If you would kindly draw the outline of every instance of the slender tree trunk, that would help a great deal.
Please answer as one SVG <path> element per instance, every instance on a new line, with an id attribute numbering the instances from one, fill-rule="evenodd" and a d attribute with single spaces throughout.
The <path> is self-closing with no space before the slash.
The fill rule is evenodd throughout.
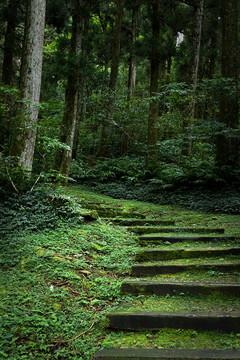
<path id="1" fill-rule="evenodd" d="M 5 36 L 4 49 L 3 65 L 2 72 L 2 81 L 3 83 L 12 87 L 14 86 L 15 78 L 14 55 L 15 51 L 16 33 L 17 13 L 17 9 L 18 1 L 16 0 L 10 0 L 7 9 L 7 28 Z"/>
<path id="2" fill-rule="evenodd" d="M 80 69 L 79 76 L 78 90 L 77 101 L 77 114 L 76 127 L 74 137 L 73 147 L 72 154 L 72 159 L 76 159 L 77 155 L 77 149 L 79 141 L 79 126 L 81 119 L 83 122 L 84 112 L 84 106 L 83 102 L 84 96 L 85 78 L 85 75 Z M 89 25 L 90 11 L 88 11 L 84 17 L 83 21 L 82 40 L 82 48 L 81 52 L 83 57 L 86 59 L 87 55 L 88 57 L 88 52 L 86 48 L 86 40 L 88 33 L 89 29 Z"/>
<path id="3" fill-rule="evenodd" d="M 136 55 L 135 51 L 136 37 L 136 27 L 137 29 L 136 16 L 137 8 L 135 5 L 132 10 L 132 19 L 131 38 L 131 50 L 129 67 L 128 86 L 128 100 L 131 100 L 133 97 L 135 87 L 136 77 Z"/>
<path id="4" fill-rule="evenodd" d="M 114 34 L 112 52 L 112 62 L 111 67 L 110 82 L 109 86 L 111 91 L 115 91 L 116 89 L 118 74 L 119 59 L 120 53 L 121 33 L 122 18 L 123 12 L 123 5 L 122 0 L 116 0 L 116 12 L 115 21 Z"/>
<path id="5" fill-rule="evenodd" d="M 196 106 L 195 97 L 195 93 L 197 85 L 198 80 L 198 76 L 200 53 L 202 28 L 203 11 L 204 0 L 198 0 L 194 8 L 193 34 L 192 51 L 191 61 L 190 65 L 190 69 L 189 86 L 193 93 L 187 110 L 187 117 L 184 125 L 183 123 L 186 136 L 186 143 L 183 147 L 182 153 L 185 155 L 190 157 L 192 152 L 192 135 L 194 123 L 195 111 L 195 104 Z"/>
<path id="6" fill-rule="evenodd" d="M 60 140 L 67 148 L 57 150 L 54 159 L 53 168 L 65 177 L 69 177 L 70 168 L 72 157 L 72 152 L 76 128 L 78 108 L 78 90 L 80 75 L 80 56 L 82 44 L 82 0 L 78 0 L 74 12 L 72 22 L 72 28 L 71 43 L 69 55 L 69 69 L 67 86 L 65 96 L 65 109 L 61 125 Z M 61 182 L 67 183 L 66 178 Z"/>
<path id="7" fill-rule="evenodd" d="M 121 39 L 121 30 L 123 11 L 123 0 L 115 0 L 116 6 L 116 13 L 115 20 L 113 41 L 112 50 L 112 55 L 111 70 L 110 77 L 109 90 L 106 113 L 105 117 L 106 117 L 105 121 L 102 125 L 101 132 L 101 137 L 97 153 L 97 157 L 104 156 L 109 156 L 111 152 L 112 123 L 113 108 L 115 101 L 115 94 L 117 83 L 119 62 Z"/>
<path id="8" fill-rule="evenodd" d="M 238 0 L 222 0 L 222 76 L 231 80 L 225 90 L 220 106 L 220 121 L 224 128 L 224 132 L 217 137 L 217 145 L 216 160 L 218 165 L 229 165 L 235 168 L 238 166 L 238 159 L 239 141 L 237 136 L 237 132 L 239 128 L 238 119 L 239 108 L 238 105 L 238 55 L 239 57 L 238 48 Z"/>
<path id="9" fill-rule="evenodd" d="M 157 124 L 159 105 L 158 101 L 151 98 L 157 95 L 159 82 L 160 62 L 160 53 L 159 49 L 160 39 L 160 18 L 159 13 L 161 4 L 161 0 L 155 0 L 152 4 L 152 34 L 153 38 L 152 41 L 151 64 L 150 92 L 150 101 L 148 123 L 148 138 L 147 167 L 157 162 L 158 156 L 157 142 L 158 138 Z"/>
<path id="10" fill-rule="evenodd" d="M 136 38 L 137 25 L 136 18 L 138 7 L 136 4 L 133 4 L 132 13 L 132 26 L 130 30 L 131 38 L 131 48 L 129 61 L 128 82 L 128 93 L 127 98 L 129 102 L 129 109 L 132 105 L 132 101 L 134 94 L 136 79 L 136 54 L 135 50 Z M 129 150 L 130 146 L 130 124 L 126 124 L 125 127 L 124 131 L 122 135 L 123 138 L 122 143 L 122 147 L 121 152 L 122 156 L 124 156 L 128 155 Z"/>
<path id="11" fill-rule="evenodd" d="M 5 36 L 4 47 L 3 61 L 2 70 L 2 83 L 12 88 L 14 85 L 16 76 L 16 72 L 14 64 L 14 59 L 16 39 L 17 8 L 17 0 L 10 0 L 7 9 L 7 28 Z M 1 131 L 0 138 L 0 143 L 4 150 L 6 154 L 9 150 L 10 134 L 11 136 L 10 130 L 12 126 L 12 121 L 14 105 L 14 100 L 11 96 L 1 95 L 1 101 L 4 105 L 5 109 L 5 115 L 0 117 L 0 127 Z"/>
<path id="12" fill-rule="evenodd" d="M 31 172 L 32 168 L 37 129 L 38 112 L 41 84 L 42 68 L 43 46 L 45 22 L 45 18 L 46 0 L 28 0 L 27 7 L 25 35 L 22 63 L 22 68 L 20 86 L 20 95 L 23 102 L 22 107 L 18 112 L 18 118 L 14 127 L 14 131 L 11 141 L 10 155 L 18 157 L 18 165 L 29 172 Z"/>

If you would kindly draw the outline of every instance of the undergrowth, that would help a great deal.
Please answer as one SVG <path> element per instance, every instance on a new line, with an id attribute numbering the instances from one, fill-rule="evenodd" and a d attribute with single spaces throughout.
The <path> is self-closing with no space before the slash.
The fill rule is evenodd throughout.
<path id="1" fill-rule="evenodd" d="M 1 266 L 0 303 L 1 324 L 0 329 L 0 358 L 13 360 L 32 359 L 75 359 L 90 360 L 96 350 L 100 345 L 106 331 L 102 324 L 103 316 L 108 309 L 117 306 L 120 300 L 120 280 L 123 275 L 128 273 L 131 262 L 137 249 L 133 236 L 104 222 L 78 222 L 76 214 L 72 216 L 72 209 L 76 210 L 79 204 L 72 200 L 66 205 L 66 196 L 56 195 L 58 202 L 65 204 L 59 208 L 53 205 L 44 192 L 38 190 L 31 196 L 23 196 L 20 200 L 8 194 L 4 197 L 1 206 L 1 220 L 4 225 L 1 232 L 1 241 L 0 262 Z"/>
<path id="2" fill-rule="evenodd" d="M 106 158 L 96 159 L 92 162 L 86 160 L 88 159 L 74 160 L 71 166 L 71 177 L 80 184 L 91 186 L 97 191 L 111 196 L 116 198 L 133 199 L 140 201 L 146 201 L 164 205 L 169 204 L 177 205 L 186 207 L 192 210 L 198 210 L 206 212 L 219 212 L 229 214 L 240 214 L 240 197 L 239 182 L 240 184 L 239 170 L 232 169 L 231 167 L 217 167 L 213 156 L 207 156 L 204 158 L 194 157 L 190 159 L 183 157 L 180 158 L 175 151 L 179 152 L 179 148 L 175 146 L 173 150 L 167 140 L 166 144 L 165 152 L 161 153 L 159 161 L 151 167 L 146 167 L 145 161 L 144 157 L 134 157 Z"/>
<path id="3" fill-rule="evenodd" d="M 147 182 L 133 185 L 128 182 L 114 181 L 116 182 L 92 184 L 93 189 L 97 191 L 115 198 L 132 199 L 142 201 L 150 202 L 161 205 L 176 205 L 196 211 L 200 211 L 216 213 L 235 214 L 240 214 L 240 192 L 239 187 L 235 186 L 213 187 L 213 188 L 190 186 L 177 187 L 168 189 L 161 188 L 157 182 Z"/>

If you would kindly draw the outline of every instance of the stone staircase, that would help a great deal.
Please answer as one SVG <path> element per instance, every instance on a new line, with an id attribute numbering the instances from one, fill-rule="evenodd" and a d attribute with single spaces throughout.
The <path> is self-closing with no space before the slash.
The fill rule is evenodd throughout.
<path id="1" fill-rule="evenodd" d="M 160 219 L 123 219 L 115 218 L 110 221 L 120 225 L 127 226 L 129 230 L 139 234 L 139 243 L 142 247 L 136 257 L 136 262 L 131 269 L 131 276 L 138 279 L 125 280 L 122 284 L 122 294 L 140 295 L 173 296 L 180 294 L 187 296 L 228 296 L 240 298 L 240 283 L 217 281 L 218 274 L 224 275 L 239 272 L 240 268 L 240 238 L 225 235 L 223 228 L 176 227 L 173 221 L 167 221 Z M 195 311 L 191 309 L 183 311 L 163 311 L 149 309 L 139 310 L 125 307 L 108 314 L 109 328 L 115 331 L 140 331 L 144 330 L 155 331 L 163 328 L 186 329 L 193 329 L 197 331 L 222 331 L 226 333 L 240 333 L 240 310 L 235 311 Z M 99 350 L 95 356 L 95 360 L 160 360 L 173 359 L 177 360 L 192 359 L 204 360 L 211 359 L 229 359 L 233 360 L 240 359 L 240 350 L 231 350 L 159 349 L 133 348 L 129 349 L 119 348 Z M 171 274 L 185 274 L 182 279 L 170 281 L 160 277 L 168 276 L 171 278 Z M 213 283 L 206 280 L 205 276 L 209 271 L 215 274 Z M 201 280 L 194 280 L 194 276 Z M 190 274 L 194 274 L 193 279 Z"/>

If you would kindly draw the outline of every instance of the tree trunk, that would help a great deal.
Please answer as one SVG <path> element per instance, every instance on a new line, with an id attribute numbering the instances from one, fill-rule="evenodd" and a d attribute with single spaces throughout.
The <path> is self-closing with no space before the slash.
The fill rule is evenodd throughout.
<path id="1" fill-rule="evenodd" d="M 5 36 L 4 47 L 3 61 L 2 70 L 2 83 L 9 86 L 11 89 L 14 85 L 16 76 L 16 70 L 14 64 L 14 59 L 16 39 L 17 8 L 17 0 L 10 0 L 7 9 L 7 27 Z M 0 143 L 5 153 L 9 151 L 10 134 L 11 136 L 10 130 L 12 126 L 12 121 L 14 105 L 14 100 L 12 96 L 1 95 L 1 100 L 4 105 L 5 109 L 4 116 L 0 116 L 0 129 L 1 127 Z"/>
<path id="2" fill-rule="evenodd" d="M 123 11 L 123 0 L 115 0 L 116 4 L 116 13 L 115 20 L 113 41 L 112 48 L 112 57 L 110 78 L 108 99 L 107 104 L 105 119 L 104 123 L 102 124 L 101 133 L 101 137 L 97 153 L 97 157 L 105 156 L 109 156 L 111 153 L 112 121 L 113 109 L 115 101 L 115 94 L 117 83 L 119 62 L 121 39 L 121 30 Z"/>
<path id="3" fill-rule="evenodd" d="M 192 91 L 192 95 L 187 111 L 187 117 L 184 123 L 184 129 L 186 137 L 185 144 L 183 147 L 182 154 L 190 157 L 192 152 L 192 135 L 193 129 L 194 123 L 193 125 L 195 114 L 195 104 L 196 106 L 195 97 L 195 93 L 197 85 L 198 79 L 198 74 L 200 54 L 201 40 L 202 26 L 203 12 L 204 0 L 198 0 L 194 8 L 193 33 L 192 52 L 190 66 L 189 87 Z"/>
<path id="4" fill-rule="evenodd" d="M 160 62 L 160 53 L 159 49 L 160 41 L 160 18 L 159 13 L 161 4 L 159 0 L 155 0 L 152 4 L 152 41 L 151 64 L 150 92 L 150 104 L 149 108 L 148 129 L 148 141 L 147 162 L 147 166 L 150 166 L 157 162 L 158 156 L 157 141 L 158 139 L 157 124 L 159 105 L 158 101 L 151 98 L 157 95 L 158 89 L 159 80 Z"/>
<path id="5" fill-rule="evenodd" d="M 238 86 L 237 82 L 238 78 L 238 6 L 238 0 L 222 0 L 222 76 L 231 80 L 225 88 L 225 92 L 221 101 L 220 108 L 220 121 L 223 126 L 223 133 L 217 137 L 217 145 L 216 160 L 218 165 L 229 165 L 235 168 L 238 166 L 238 156 L 239 142 L 237 136 L 237 132 L 239 128 L 238 121 L 238 114 L 239 110 L 238 105 Z"/>
<path id="6" fill-rule="evenodd" d="M 59 172 L 64 178 L 63 183 L 67 183 L 67 178 L 69 175 L 72 156 L 72 152 L 76 128 L 78 108 L 78 88 L 80 76 L 80 56 L 82 44 L 82 0 L 78 0 L 74 12 L 72 22 L 72 28 L 71 43 L 69 55 L 68 81 L 65 96 L 65 109 L 61 125 L 60 140 L 62 143 L 66 145 L 66 148 L 59 148 L 56 152 L 54 160 L 53 168 Z"/>
<path id="7" fill-rule="evenodd" d="M 81 71 L 80 70 L 79 77 L 78 89 L 77 102 L 77 116 L 75 133 L 74 137 L 72 155 L 72 159 L 76 159 L 77 155 L 77 151 L 79 140 L 79 127 L 80 121 L 84 121 L 84 101 L 83 103 L 84 98 L 85 76 L 85 74 Z M 88 35 L 89 29 L 90 10 L 88 10 L 84 16 L 83 22 L 82 39 L 82 57 L 87 58 L 88 54 L 88 52 L 86 46 L 86 40 Z"/>
<path id="8" fill-rule="evenodd" d="M 133 98 L 134 88 L 135 90 L 136 74 L 136 55 L 135 51 L 136 37 L 136 26 L 137 28 L 136 17 L 137 8 L 135 5 L 132 10 L 132 19 L 131 38 L 131 50 L 129 68 L 128 87 L 128 100 L 130 100 Z"/>
<path id="9" fill-rule="evenodd" d="M 38 110 L 41 86 L 42 66 L 43 48 L 45 21 L 46 0 L 28 0 L 27 7 L 25 33 L 24 45 L 22 61 L 22 67 L 20 85 L 20 96 L 23 101 L 21 109 L 18 110 L 18 115 L 16 123 L 14 127 L 13 135 L 11 141 L 10 155 L 18 157 L 18 165 L 29 172 L 31 172 L 32 168 L 36 137 L 37 130 Z"/>
<path id="10" fill-rule="evenodd" d="M 17 7 L 18 1 L 16 0 L 10 0 L 10 1 L 7 8 L 7 28 L 5 36 L 4 49 L 3 65 L 2 72 L 2 81 L 3 83 L 12 87 L 14 86 L 15 78 L 14 56 L 15 50 L 16 31 L 17 15 Z"/>

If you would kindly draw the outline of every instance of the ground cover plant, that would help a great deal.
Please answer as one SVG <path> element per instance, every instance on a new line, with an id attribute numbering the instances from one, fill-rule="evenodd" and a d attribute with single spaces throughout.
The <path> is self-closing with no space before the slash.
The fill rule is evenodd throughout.
<path id="1" fill-rule="evenodd" d="M 110 218 L 111 214 L 129 217 L 134 213 L 152 217 L 158 217 L 175 219 L 177 224 L 185 226 L 195 224 L 199 226 L 220 227 L 224 226 L 227 234 L 236 235 L 239 231 L 239 215 L 206 214 L 172 206 L 161 206 L 144 202 L 120 200 L 101 195 L 81 186 L 60 188 L 38 189 L 20 199 L 5 191 L 1 199 L 1 241 L 0 262 L 1 266 L 0 303 L 1 324 L 0 331 L 0 357 L 12 360 L 35 359 L 45 360 L 50 359 L 92 360 L 97 348 L 114 346 L 153 347 L 197 347 L 205 346 L 212 348 L 239 348 L 239 336 L 222 334 L 215 332 L 209 334 L 191 331 L 182 331 L 164 329 L 158 332 L 142 332 L 138 334 L 108 332 L 105 314 L 112 310 L 116 310 L 122 301 L 133 307 L 137 302 L 141 305 L 143 300 L 148 298 L 142 296 L 120 295 L 121 281 L 129 276 L 130 267 L 139 248 L 136 235 L 112 222 Z M 163 298 L 166 307 L 170 307 L 177 303 L 184 308 L 186 296 Z M 235 309 L 236 303 L 229 297 L 225 304 Z M 211 301 L 210 297 L 207 305 L 197 301 L 194 306 L 210 306 Z M 103 215 L 96 219 L 98 210 Z M 107 213 L 108 219 L 104 218 Z"/>

